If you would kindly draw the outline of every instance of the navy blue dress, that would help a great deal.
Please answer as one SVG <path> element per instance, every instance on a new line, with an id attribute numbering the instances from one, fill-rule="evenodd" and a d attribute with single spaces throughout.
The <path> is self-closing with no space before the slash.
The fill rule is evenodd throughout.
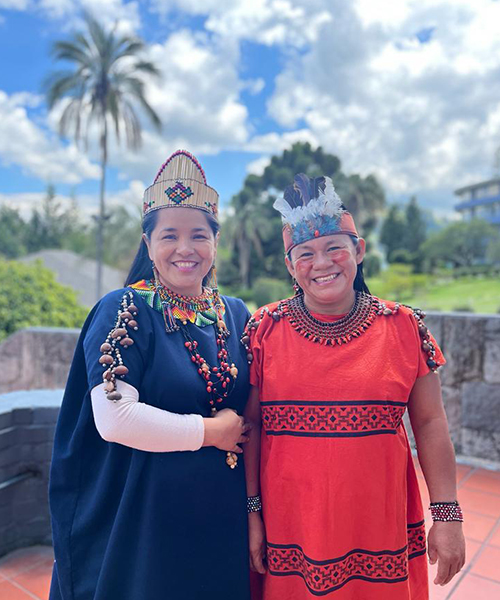
<path id="1" fill-rule="evenodd" d="M 75 352 L 56 431 L 50 481 L 50 500 L 55 558 L 50 600 L 246 600 L 250 598 L 249 586 L 246 493 L 243 461 L 240 456 L 237 468 L 230 470 L 225 461 L 226 452 L 208 446 L 194 452 L 147 452 L 104 441 L 95 428 L 89 390 L 103 382 L 99 348 L 114 325 L 125 288 L 108 294 L 92 310 L 84 326 Z M 140 401 L 176 413 L 210 415 L 206 385 L 191 362 L 181 332 L 166 334 L 162 314 L 150 307 L 137 293 L 133 292 L 139 330 L 130 333 L 135 343 L 122 351 L 123 360 L 129 371 L 124 380 L 139 390 Z M 240 299 L 224 297 L 226 323 L 231 333 L 228 342 L 229 352 L 239 371 L 233 392 L 221 407 L 233 407 L 242 415 L 249 392 L 247 358 L 239 339 L 250 314 Z M 200 354 L 212 365 L 217 365 L 217 349 L 214 326 L 198 327 L 189 323 L 190 333 L 199 343 Z"/>

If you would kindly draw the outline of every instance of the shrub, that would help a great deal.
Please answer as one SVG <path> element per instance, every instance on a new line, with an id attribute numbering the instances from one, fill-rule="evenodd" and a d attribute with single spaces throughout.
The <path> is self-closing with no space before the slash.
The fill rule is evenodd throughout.
<path id="1" fill-rule="evenodd" d="M 432 282 L 432 278 L 428 275 L 412 273 L 412 265 L 407 265 L 393 263 L 388 269 L 384 271 L 376 278 L 367 281 L 370 291 L 377 296 L 386 299 L 401 302 L 407 302 L 428 287 Z"/>
<path id="2" fill-rule="evenodd" d="M 258 307 L 290 296 L 293 292 L 291 285 L 284 281 L 271 278 L 258 278 L 255 282 L 252 288 L 252 292 L 253 300 Z"/>
<path id="3" fill-rule="evenodd" d="M 375 277 L 379 274 L 381 270 L 382 262 L 379 256 L 375 254 L 365 256 L 363 263 L 363 268 L 365 277 Z"/>
<path id="4" fill-rule="evenodd" d="M 469 304 L 465 304 L 463 305 L 459 305 L 453 308 L 452 310 L 455 312 L 461 312 L 472 313 L 474 312 L 474 308 Z"/>
<path id="5" fill-rule="evenodd" d="M 88 311 L 78 303 L 76 294 L 72 289 L 57 282 L 52 271 L 45 268 L 39 260 L 34 264 L 26 264 L 0 259 L 0 279 L 2 286 L 0 297 L 0 340 L 20 329 L 32 326 L 75 327 L 81 327 Z"/>

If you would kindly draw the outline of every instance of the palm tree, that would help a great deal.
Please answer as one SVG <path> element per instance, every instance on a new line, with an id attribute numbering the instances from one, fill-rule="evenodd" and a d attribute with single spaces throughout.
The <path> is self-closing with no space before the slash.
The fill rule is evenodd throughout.
<path id="1" fill-rule="evenodd" d="M 50 110 L 63 99 L 67 101 L 59 121 L 59 134 L 65 137 L 72 133 L 77 144 L 83 141 L 87 150 L 90 129 L 94 124 L 98 127 L 101 172 L 100 191 L 100 207 L 97 228 L 97 300 L 102 296 L 102 272 L 104 225 L 106 219 L 105 208 L 105 187 L 108 156 L 108 142 L 109 128 L 113 126 L 118 142 L 124 128 L 128 147 L 135 150 L 141 146 L 141 124 L 134 105 L 138 105 L 158 130 L 162 127 L 160 118 L 145 98 L 145 83 L 143 76 L 159 77 L 160 73 L 155 65 L 142 57 L 146 45 L 139 38 L 117 34 L 115 30 L 106 31 L 91 14 L 85 13 L 86 32 L 76 33 L 71 41 L 58 41 L 53 44 L 52 53 L 55 59 L 73 63 L 73 68 L 54 72 L 47 79 L 45 84 L 47 101 Z"/>
<path id="2" fill-rule="evenodd" d="M 268 238 L 272 230 L 272 224 L 265 214 L 263 206 L 249 189 L 245 188 L 232 198 L 231 204 L 235 213 L 226 222 L 226 232 L 232 254 L 237 248 L 238 252 L 238 267 L 243 288 L 249 289 L 251 284 L 251 270 L 252 254 L 254 250 L 259 259 L 264 263 L 265 257 L 263 245 Z"/>

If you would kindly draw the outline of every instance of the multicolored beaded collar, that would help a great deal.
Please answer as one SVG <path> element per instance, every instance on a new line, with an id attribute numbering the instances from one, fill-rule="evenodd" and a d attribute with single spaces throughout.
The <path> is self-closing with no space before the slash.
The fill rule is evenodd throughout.
<path id="1" fill-rule="evenodd" d="M 175 322 L 176 318 L 183 323 L 189 322 L 201 327 L 217 324 L 226 311 L 222 300 L 215 305 L 215 295 L 211 289 L 206 288 L 201 296 L 193 297 L 181 296 L 162 286 L 156 286 L 155 281 L 151 280 L 142 280 L 130 285 L 147 303 L 150 307 L 164 314 L 167 332 L 177 331 L 178 327 Z"/>

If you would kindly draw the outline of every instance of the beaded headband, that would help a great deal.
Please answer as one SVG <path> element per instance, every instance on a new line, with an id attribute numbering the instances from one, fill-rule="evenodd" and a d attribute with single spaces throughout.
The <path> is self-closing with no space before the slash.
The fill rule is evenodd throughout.
<path id="1" fill-rule="evenodd" d="M 320 177 L 312 179 L 304 174 L 299 174 L 294 177 L 294 183 L 285 188 L 283 197 L 274 202 L 273 207 L 281 213 L 283 225 L 283 237 L 286 255 L 290 252 L 293 247 L 315 238 L 335 234 L 347 234 L 359 237 L 352 215 L 344 209 L 340 198 L 334 189 L 333 183 L 329 177 Z"/>
<path id="2" fill-rule="evenodd" d="M 143 201 L 143 217 L 151 211 L 163 208 L 178 207 L 196 208 L 211 213 L 217 220 L 218 212 L 218 194 L 215 189 L 207 185 L 205 173 L 197 159 L 191 154 L 184 150 L 178 150 L 168 158 L 159 170 L 152 185 L 145 190 Z"/>

